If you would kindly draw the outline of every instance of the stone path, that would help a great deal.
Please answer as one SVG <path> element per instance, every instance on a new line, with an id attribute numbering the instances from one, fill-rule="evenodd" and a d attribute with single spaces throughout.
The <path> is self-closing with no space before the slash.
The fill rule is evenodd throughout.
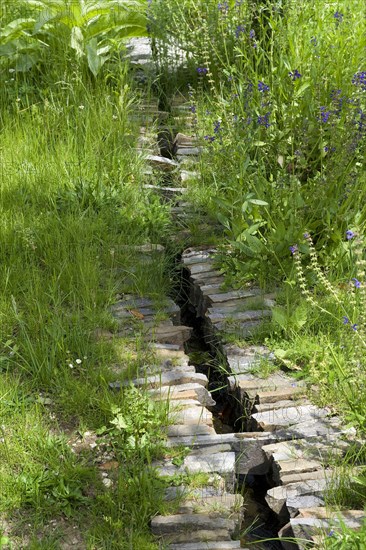
<path id="1" fill-rule="evenodd" d="M 266 501 L 283 526 L 278 535 L 285 549 L 305 548 L 308 541 L 317 544 L 324 533 L 341 521 L 352 528 L 358 528 L 365 516 L 362 511 L 347 511 L 336 515 L 323 506 L 325 494 L 332 480 L 331 459 L 345 453 L 354 434 L 326 409 L 317 408 L 308 399 L 305 385 L 280 372 L 261 377 L 261 365 L 274 360 L 266 347 L 249 345 L 244 342 L 271 316 L 271 308 L 275 302 L 275 293 L 264 293 L 256 286 L 235 290 L 224 287 L 224 275 L 217 266 L 214 247 L 203 246 L 187 248 L 182 255 L 182 262 L 189 285 L 189 301 L 201 322 L 205 341 L 215 353 L 219 353 L 226 380 L 228 394 L 236 405 L 236 418 L 243 418 L 243 432 L 216 434 L 212 412 L 215 402 L 207 389 L 208 381 L 206 376 L 195 371 L 184 351 L 184 344 L 190 336 L 191 329 L 181 325 L 179 309 L 169 298 L 159 308 L 151 300 L 126 296 L 111 308 L 120 325 L 121 334 L 129 333 L 131 319 L 139 321 L 146 339 L 160 358 L 157 364 L 132 381 L 136 386 L 146 388 L 154 400 L 168 400 L 171 423 L 167 430 L 167 446 L 173 450 L 182 450 L 179 459 L 166 458 L 153 463 L 159 475 L 173 480 L 166 492 L 167 501 L 180 496 L 179 508 L 170 515 L 152 517 L 151 529 L 161 543 L 161 547 L 173 550 L 223 550 L 240 547 L 239 535 L 243 510 L 243 497 L 235 492 L 237 475 L 265 475 L 272 486 L 267 492 Z M 157 101 L 150 100 L 142 104 L 140 114 L 141 126 L 138 147 L 148 164 L 144 188 L 157 193 L 169 203 L 177 228 L 179 242 L 190 242 L 189 222 L 198 216 L 185 197 L 190 178 L 197 178 L 196 162 L 201 149 L 195 138 L 190 135 L 192 124 L 189 102 L 180 95 L 171 101 L 171 114 L 159 111 Z M 150 71 L 151 52 L 148 40 L 132 43 L 130 54 L 132 61 Z M 163 126 L 168 118 L 179 130 L 171 144 L 159 141 L 158 133 L 165 136 L 171 131 Z M 207 476 L 203 487 L 193 488 L 189 481 L 198 474 Z M 215 229 L 202 222 L 198 230 L 203 233 Z M 234 335 L 241 345 L 230 344 L 228 334 Z M 159 154 L 164 147 L 168 156 Z M 123 382 L 111 385 L 118 389 Z"/>
<path id="2" fill-rule="evenodd" d="M 216 404 L 207 390 L 208 380 L 206 376 L 196 372 L 183 350 L 184 342 L 190 337 L 191 328 L 180 325 L 179 308 L 167 298 L 164 306 L 154 304 L 150 299 L 128 296 L 111 307 L 112 315 L 126 328 L 128 321 L 135 322 L 136 316 L 146 329 L 151 347 L 157 358 L 157 364 L 145 370 L 144 376 L 130 381 L 111 383 L 111 390 L 131 383 L 148 391 L 153 400 L 169 400 L 169 415 L 171 423 L 167 429 L 168 447 L 188 449 L 177 466 L 174 459 L 165 459 L 152 463 L 160 477 L 187 480 L 176 487 L 172 485 L 166 492 L 167 500 L 179 495 L 181 500 L 177 514 L 152 518 L 151 527 L 154 534 L 172 549 L 181 550 L 196 549 L 221 549 L 240 548 L 240 541 L 231 540 L 240 533 L 243 498 L 234 492 L 235 482 L 235 464 L 241 441 L 234 436 L 220 436 L 214 431 L 212 414 L 207 407 Z M 208 474 L 203 487 L 191 489 L 188 479 L 196 474 Z M 162 311 L 169 317 L 163 324 L 159 321 Z"/>
<path id="3" fill-rule="evenodd" d="M 263 346 L 237 345 L 226 343 L 228 331 L 234 330 L 241 340 L 249 337 L 270 314 L 269 306 L 273 303 L 274 295 L 261 295 L 256 287 L 238 291 L 223 289 L 224 278 L 215 266 L 215 249 L 192 248 L 183 252 L 182 261 L 189 275 L 191 292 L 189 297 L 203 321 L 205 338 L 215 351 L 219 350 L 226 364 L 228 390 L 238 403 L 239 411 L 246 416 L 246 433 L 235 434 L 252 447 L 247 449 L 247 456 L 238 459 L 235 471 L 251 474 L 266 474 L 275 486 L 268 490 L 266 498 L 268 505 L 277 515 L 279 520 L 284 526 L 278 534 L 281 539 L 295 537 L 304 540 L 298 543 L 282 541 L 283 548 L 306 548 L 306 541 L 318 541 L 319 533 L 326 531 L 341 521 L 352 528 L 360 527 L 365 517 L 364 511 L 352 510 L 336 514 L 325 508 L 324 496 L 327 490 L 334 481 L 329 463 L 335 456 L 344 456 L 355 435 L 354 430 L 344 428 L 339 418 L 333 415 L 330 410 L 313 405 L 307 398 L 305 385 L 279 371 L 263 378 L 257 373 L 262 361 L 272 361 L 271 353 Z M 255 297 L 261 297 L 263 304 L 258 310 L 250 309 L 250 300 Z M 225 322 L 230 316 L 230 323 Z"/>

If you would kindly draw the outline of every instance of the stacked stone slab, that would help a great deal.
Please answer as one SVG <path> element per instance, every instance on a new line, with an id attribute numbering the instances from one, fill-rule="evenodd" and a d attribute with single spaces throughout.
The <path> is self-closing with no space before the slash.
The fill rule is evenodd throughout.
<path id="1" fill-rule="evenodd" d="M 154 463 L 158 476 L 184 479 L 195 474 L 207 474 L 208 481 L 204 488 L 191 490 L 188 483 L 169 487 L 166 492 L 166 500 L 180 496 L 180 506 L 174 514 L 152 518 L 151 529 L 161 542 L 161 547 L 176 550 L 227 550 L 240 548 L 240 540 L 232 540 L 239 536 L 242 513 L 243 497 L 234 493 L 235 479 L 236 449 L 240 449 L 240 441 L 220 441 L 213 427 L 213 417 L 208 407 L 216 405 L 207 389 L 208 381 L 206 376 L 195 371 L 183 349 L 185 341 L 190 337 L 191 328 L 181 325 L 179 308 L 168 298 L 161 304 L 156 304 L 152 299 L 133 296 L 124 296 L 112 306 L 111 311 L 119 326 L 119 335 L 132 336 L 138 331 L 146 339 L 156 358 L 155 364 L 139 371 L 139 376 L 132 380 L 110 383 L 111 389 L 118 390 L 131 383 L 148 391 L 152 399 L 169 402 L 169 414 L 170 424 L 167 429 L 167 445 L 172 448 L 190 445 L 188 451 L 178 467 L 173 460 L 163 459 Z M 200 149 L 186 136 L 179 133 L 173 145 L 178 160 L 173 160 L 161 154 L 158 144 L 158 131 L 167 117 L 167 113 L 160 111 L 156 100 L 150 99 L 142 102 L 136 116 L 141 125 L 137 147 L 147 164 L 145 175 L 148 181 L 143 188 L 157 193 L 175 209 L 172 213 L 180 221 L 187 217 L 188 208 L 182 199 L 186 189 L 185 184 L 194 174 L 184 167 L 185 159 L 195 157 Z M 155 70 L 151 61 L 151 44 L 149 39 L 133 39 L 129 45 L 129 56 L 132 63 L 141 67 L 142 73 Z M 172 103 L 172 121 L 190 126 L 190 111 L 185 98 L 177 96 Z M 159 245 L 147 245 L 134 248 L 134 252 L 141 255 L 164 253 Z"/>
<path id="2" fill-rule="evenodd" d="M 338 417 L 332 415 L 330 410 L 313 405 L 308 399 L 305 385 L 280 371 L 263 378 L 257 373 L 262 361 L 272 361 L 273 357 L 264 346 L 236 345 L 226 343 L 226 333 L 234 325 L 241 339 L 248 337 L 270 314 L 270 308 L 275 296 L 271 294 L 262 295 L 259 289 L 254 286 L 239 290 L 228 290 L 224 285 L 224 278 L 215 261 L 215 248 L 190 248 L 183 253 L 182 262 L 188 273 L 190 284 L 190 301 L 203 323 L 206 342 L 224 358 L 228 390 L 239 404 L 238 414 L 246 418 L 245 433 L 234 435 L 249 439 L 253 448 L 249 450 L 248 462 L 254 469 L 247 469 L 248 473 L 265 473 L 275 486 L 267 492 L 266 501 L 284 526 L 279 533 L 280 539 L 299 538 L 291 542 L 283 540 L 282 546 L 287 549 L 305 548 L 309 541 L 317 542 L 323 530 L 342 522 L 351 527 L 360 527 L 365 514 L 359 511 L 349 511 L 338 515 L 332 514 L 325 508 L 324 495 L 334 481 L 329 467 L 330 459 L 345 454 L 354 435 L 353 430 L 345 429 Z M 256 297 L 261 297 L 263 308 L 253 311 L 247 304 Z M 242 471 L 247 463 L 247 458 L 238 461 L 236 471 Z M 230 323 L 224 322 L 230 318 Z"/>
<path id="3" fill-rule="evenodd" d="M 125 328 L 130 325 L 134 331 L 136 320 L 146 327 L 149 343 L 156 358 L 155 364 L 146 368 L 139 377 L 132 380 L 110 383 L 111 389 L 118 390 L 123 386 L 132 384 L 148 391 L 152 399 L 168 401 L 170 424 L 167 429 L 167 445 L 172 448 L 190 446 L 180 466 L 174 465 L 174 460 L 162 459 L 153 464 L 159 477 L 183 478 L 200 473 L 208 474 L 210 480 L 204 488 L 191 490 L 183 484 L 178 488 L 172 486 L 166 495 L 167 500 L 179 495 L 181 500 L 178 511 L 171 515 L 153 517 L 151 525 L 152 531 L 166 547 L 178 550 L 197 549 L 223 549 L 240 548 L 240 542 L 232 539 L 239 535 L 242 511 L 243 497 L 234 493 L 236 460 L 236 452 L 240 447 L 240 439 L 236 439 L 234 435 L 221 437 L 214 431 L 212 414 L 207 407 L 212 407 L 215 403 L 207 389 L 208 380 L 206 376 L 195 372 L 183 350 L 184 342 L 190 337 L 190 328 L 180 325 L 179 308 L 168 298 L 162 304 L 156 304 L 151 299 L 126 296 L 111 307 L 112 314 Z M 167 321 L 162 325 L 160 320 L 162 312 L 167 316 Z"/>
<path id="4" fill-rule="evenodd" d="M 125 298 L 111 308 L 124 334 L 131 320 L 139 323 L 161 360 L 132 382 L 137 386 L 146 387 L 153 399 L 169 400 L 171 424 L 167 430 L 168 447 L 190 448 L 179 465 L 168 459 L 157 461 L 155 467 L 159 475 L 171 477 L 206 473 L 211 476 L 207 487 L 191 491 L 184 485 L 167 489 L 167 499 L 180 495 L 182 499 L 177 514 L 152 518 L 152 530 L 161 540 L 163 546 L 176 550 L 227 549 L 240 547 L 240 542 L 233 540 L 240 528 L 242 497 L 234 494 L 235 476 L 241 474 L 266 474 L 275 486 L 267 492 L 267 502 L 284 526 L 279 533 L 284 549 L 306 548 L 307 540 L 316 544 L 320 533 L 341 521 L 352 528 L 358 528 L 364 518 L 363 511 L 342 512 L 342 516 L 331 514 L 324 506 L 324 494 L 330 484 L 331 470 L 327 467 L 329 456 L 346 452 L 347 443 L 343 438 L 352 436 L 328 410 L 313 406 L 306 397 L 306 388 L 283 373 L 276 373 L 262 379 L 257 373 L 261 362 L 272 360 L 268 350 L 261 346 L 236 346 L 225 342 L 225 334 L 234 331 L 242 340 L 250 336 L 270 314 L 275 295 L 263 293 L 255 286 L 237 290 L 224 289 L 224 276 L 216 266 L 214 248 L 187 249 L 181 258 L 190 278 L 190 300 L 198 317 L 202 318 L 206 342 L 218 349 L 225 360 L 228 390 L 238 404 L 238 416 L 246 418 L 245 433 L 216 434 L 210 409 L 215 404 L 207 388 L 208 381 L 205 375 L 195 372 L 183 350 L 183 344 L 189 336 L 190 328 L 180 326 L 179 311 L 170 300 L 164 306 L 165 321 L 157 320 L 155 305 L 150 301 Z M 171 103 L 171 113 L 160 112 L 156 100 L 142 103 L 139 115 L 143 124 L 138 146 L 149 166 L 145 174 L 152 179 L 145 187 L 158 193 L 172 204 L 172 216 L 180 227 L 197 214 L 183 198 L 190 179 L 199 177 L 195 167 L 201 148 L 196 139 L 178 132 L 173 144 L 174 160 L 160 155 L 156 130 L 169 116 L 175 127 L 191 132 L 195 123 L 192 105 L 182 96 L 176 96 Z M 148 39 L 130 41 L 130 59 L 145 70 L 153 70 L 151 63 L 151 45 Z M 112 387 L 119 388 L 122 384 L 117 382 Z"/>

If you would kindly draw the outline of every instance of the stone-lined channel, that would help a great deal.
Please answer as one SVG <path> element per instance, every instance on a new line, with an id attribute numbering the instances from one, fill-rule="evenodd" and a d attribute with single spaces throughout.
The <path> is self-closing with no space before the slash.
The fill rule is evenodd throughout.
<path id="1" fill-rule="evenodd" d="M 264 537 L 278 539 L 260 543 L 259 548 L 300 549 L 319 542 L 324 534 L 341 521 L 352 528 L 359 528 L 364 518 L 364 511 L 350 510 L 335 514 L 325 507 L 324 497 L 332 478 L 331 459 L 345 453 L 354 434 L 326 409 L 317 408 L 308 399 L 305 385 L 278 370 L 266 377 L 261 374 L 261 365 L 273 360 L 266 347 L 249 345 L 245 342 L 269 315 L 276 296 L 262 293 L 257 286 L 236 290 L 224 288 L 224 276 L 216 266 L 214 247 L 198 246 L 182 251 L 180 262 L 182 266 L 181 293 L 176 297 L 179 307 L 168 296 L 163 306 L 141 297 L 126 297 L 113 307 L 114 315 L 123 323 L 137 313 L 145 329 L 146 339 L 156 355 L 156 364 L 131 383 L 147 389 L 152 398 L 169 402 L 171 424 L 167 429 L 167 446 L 180 451 L 179 459 L 167 457 L 154 463 L 157 474 L 175 480 L 166 492 L 166 500 L 181 496 L 179 508 L 170 515 L 152 517 L 151 529 L 161 542 L 161 547 L 173 550 L 224 550 L 243 547 L 246 541 Z M 187 219 L 191 206 L 183 201 L 187 180 L 195 176 L 195 161 L 200 150 L 195 138 L 185 134 L 173 135 L 174 145 L 169 141 L 175 120 L 189 120 L 189 102 L 180 96 L 172 99 L 170 113 L 159 113 L 158 101 L 142 106 L 141 151 L 150 165 L 151 183 L 145 185 L 170 203 L 172 214 L 178 226 Z M 242 530 L 259 514 L 259 520 L 249 538 L 240 540 Z M 191 485 L 192 476 L 206 475 L 204 486 Z M 147 120 L 159 121 L 159 135 L 148 127 Z M 164 248 L 151 245 L 150 254 L 164 254 Z M 234 332 L 241 344 L 230 344 L 227 335 Z M 246 503 L 240 492 L 246 486 Z M 197 362 L 197 356 L 203 354 L 206 360 Z M 189 230 L 182 228 L 189 240 Z M 169 116 L 172 123 L 164 125 Z M 161 321 L 162 311 L 167 317 Z"/>

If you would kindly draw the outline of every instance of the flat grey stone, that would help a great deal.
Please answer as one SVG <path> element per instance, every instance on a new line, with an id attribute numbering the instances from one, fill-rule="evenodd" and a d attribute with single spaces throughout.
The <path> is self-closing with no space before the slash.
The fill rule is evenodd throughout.
<path id="1" fill-rule="evenodd" d="M 290 386 L 292 382 L 290 378 L 280 373 L 275 373 L 266 378 L 262 378 L 257 374 L 252 374 L 249 372 L 245 372 L 232 375 L 227 379 L 232 392 L 237 388 L 240 390 L 241 400 L 251 398 L 255 398 L 258 392 L 262 391 L 276 390 L 281 388 Z M 294 382 L 294 388 L 297 386 Z"/>
<path id="2" fill-rule="evenodd" d="M 170 438 L 167 442 L 168 447 L 182 446 L 187 447 L 192 447 L 192 449 L 202 448 L 207 448 L 209 449 L 213 446 L 224 444 L 228 444 L 233 449 L 233 443 L 237 441 L 236 434 L 221 434 L 213 433 L 212 435 L 190 436 L 186 437 Z"/>
<path id="3" fill-rule="evenodd" d="M 286 507 L 290 515 L 290 517 L 294 517 L 298 515 L 299 509 L 303 507 L 321 507 L 325 505 L 324 499 L 318 496 L 310 495 L 303 495 L 297 496 L 287 498 L 286 503 Z"/>
<path id="4" fill-rule="evenodd" d="M 214 278 L 214 282 L 211 282 L 211 279 L 209 283 L 202 286 L 200 286 L 200 291 L 202 294 L 206 294 L 212 291 L 215 291 L 220 290 L 223 282 L 223 278 L 221 277 L 220 276 L 216 282 L 216 278 Z M 213 310 L 212 310 L 208 310 L 207 315 L 207 316 L 211 317 L 217 312 Z"/>
<path id="5" fill-rule="evenodd" d="M 146 372 L 149 372 L 150 368 L 155 374 L 158 367 L 159 372 L 171 371 L 172 370 L 177 370 L 188 373 L 189 372 L 195 372 L 195 369 L 193 365 L 188 364 L 189 359 L 187 358 L 185 359 L 183 358 L 179 361 L 174 361 L 174 365 L 170 358 L 161 363 L 156 362 L 156 365 L 152 365 L 146 369 Z"/>
<path id="6" fill-rule="evenodd" d="M 255 404 L 253 409 L 253 413 L 259 413 L 275 409 L 286 408 L 290 407 L 294 405 L 294 400 L 296 405 L 298 404 L 305 405 L 309 405 L 312 403 L 306 399 L 300 398 L 299 402 L 296 401 L 296 395 L 293 396 L 294 399 L 290 399 L 278 401 L 274 401 L 270 400 L 270 401 L 264 403 L 260 402 L 260 404 Z M 259 398 L 261 401 L 261 397 L 259 394 Z"/>
<path id="7" fill-rule="evenodd" d="M 249 321 L 258 320 L 268 317 L 272 315 L 271 311 L 267 310 L 247 310 L 249 311 L 235 312 L 230 315 L 219 313 L 212 314 L 208 312 L 206 316 L 208 317 L 213 324 L 218 324 L 218 323 L 230 325 L 230 324 L 234 324 L 237 322 Z"/>
<path id="8" fill-rule="evenodd" d="M 305 438 L 310 439 L 319 439 L 319 437 L 326 438 L 339 437 L 342 435 L 354 435 L 348 433 L 349 429 L 342 427 L 340 420 L 336 418 L 326 418 L 323 420 L 319 420 L 311 419 L 291 425 L 285 429 L 277 429 L 276 432 L 280 438 L 287 439 L 301 439 Z"/>
<path id="9" fill-rule="evenodd" d="M 307 496 L 320 498 L 318 505 L 323 506 L 323 501 L 320 502 L 321 498 L 326 490 L 327 484 L 326 480 L 322 479 L 317 480 L 311 480 L 303 482 L 290 484 L 283 486 L 278 486 L 268 490 L 265 498 L 268 504 L 273 511 L 278 514 L 282 514 L 286 505 L 286 501 L 290 501 L 290 505 L 293 511 L 295 508 L 298 503 L 300 508 L 303 502 L 305 507 L 307 506 L 306 501 L 296 500 L 302 497 Z M 308 502 L 310 506 L 314 506 L 316 499 L 312 504 L 310 498 Z"/>
<path id="10" fill-rule="evenodd" d="M 214 269 L 213 263 L 210 261 L 205 261 L 207 262 L 196 263 L 189 266 L 189 270 L 191 274 L 191 276 L 198 274 L 210 272 Z"/>
<path id="11" fill-rule="evenodd" d="M 216 277 L 216 278 L 223 277 L 223 274 L 219 271 L 212 268 L 210 270 L 196 273 L 195 274 L 191 274 L 191 279 L 193 283 L 198 285 L 200 282 L 202 285 Z"/>
<path id="12" fill-rule="evenodd" d="M 197 139 L 195 136 L 191 136 L 181 133 L 177 133 L 174 140 L 173 145 L 176 147 L 184 147 L 189 146 L 187 147 L 193 146 L 197 143 Z"/>
<path id="13" fill-rule="evenodd" d="M 260 345 L 250 345 L 242 347 L 235 344 L 225 344 L 223 347 L 226 356 L 243 356 L 245 357 L 250 356 L 257 357 L 274 358 L 274 356 L 266 346 Z"/>
<path id="14" fill-rule="evenodd" d="M 218 443 L 220 444 L 213 445 L 206 447 L 193 449 L 189 456 L 199 460 L 204 459 L 204 457 L 210 456 L 219 453 L 223 453 L 232 451 L 231 445 L 227 443 Z"/>
<path id="15" fill-rule="evenodd" d="M 169 438 L 174 437 L 191 437 L 201 435 L 207 435 L 214 434 L 215 430 L 211 427 L 204 424 L 198 425 L 171 425 L 167 427 L 167 434 Z"/>
<path id="16" fill-rule="evenodd" d="M 332 511 L 328 508 L 315 507 L 317 508 L 303 508 L 299 509 L 299 514 L 298 519 L 303 518 L 315 518 L 328 521 L 337 527 L 342 523 L 352 529 L 357 529 L 361 527 L 366 516 L 365 511 L 363 510 L 344 510 L 338 511 L 336 510 Z"/>
<path id="17" fill-rule="evenodd" d="M 127 46 L 127 52 L 126 56 L 129 58 L 131 62 L 136 64 L 143 65 L 149 64 L 149 65 L 153 66 L 152 59 L 151 39 L 143 37 L 135 37 L 130 39 L 129 40 Z"/>
<path id="18" fill-rule="evenodd" d="M 233 478 L 234 474 L 235 457 L 235 453 L 231 452 L 218 452 L 216 453 L 203 455 L 193 454 L 188 455 L 184 460 L 182 466 L 175 466 L 171 460 L 162 460 L 153 462 L 152 465 L 157 471 L 160 476 L 173 476 L 181 474 L 188 474 L 205 473 L 212 474 L 216 473 L 228 477 Z"/>
<path id="19" fill-rule="evenodd" d="M 235 453 L 231 452 L 220 452 L 212 455 L 200 456 L 191 454 L 186 457 L 183 464 L 184 468 L 190 473 L 197 473 L 202 472 L 207 473 L 234 474 L 235 466 Z"/>
<path id="20" fill-rule="evenodd" d="M 269 459 L 272 458 L 276 462 L 287 460 L 301 459 L 308 460 L 328 461 L 337 456 L 341 456 L 346 453 L 350 443 L 341 440 L 335 441 L 322 441 L 320 438 L 314 441 L 312 440 L 300 439 L 292 441 L 283 441 L 268 445 L 263 446 L 263 451 Z"/>
<path id="21" fill-rule="evenodd" d="M 211 517 L 206 514 L 175 514 L 177 515 L 163 516 L 155 516 L 151 522 L 151 528 L 154 535 L 170 535 L 179 532 L 189 532 L 201 530 L 207 530 L 213 532 L 217 530 L 226 530 L 229 532 L 233 532 L 235 528 L 235 523 L 232 519 L 217 517 Z"/>
<path id="22" fill-rule="evenodd" d="M 113 383 L 113 388 L 118 389 L 122 386 L 128 386 L 131 384 L 137 387 L 153 387 L 176 385 L 178 384 L 197 383 L 205 387 L 208 383 L 208 380 L 206 376 L 200 373 L 190 372 L 186 373 L 178 369 L 168 372 L 163 372 L 159 375 L 149 376 L 142 378 L 134 379 L 130 381 L 118 382 Z"/>
<path id="23" fill-rule="evenodd" d="M 242 496 L 238 494 L 225 493 L 221 495 L 202 498 L 192 497 L 182 501 L 179 508 L 179 513 L 220 513 L 221 517 L 227 517 L 235 513 L 240 513 L 244 500 Z"/>
<path id="24" fill-rule="evenodd" d="M 174 343 L 182 346 L 190 337 L 193 329 L 190 327 L 177 325 L 171 326 L 166 323 L 162 322 L 158 325 L 150 328 L 145 338 L 152 339 L 156 340 L 163 343 Z"/>
<path id="25" fill-rule="evenodd" d="M 246 298 L 250 298 L 255 297 L 261 294 L 261 290 L 258 288 L 253 288 L 248 290 L 239 290 L 227 291 L 220 293 L 209 294 L 207 295 L 212 304 L 213 303 L 229 302 L 232 300 L 236 300 Z"/>
<path id="26" fill-rule="evenodd" d="M 261 359 L 256 357 L 250 356 L 227 356 L 227 360 L 230 371 L 235 374 L 246 373 L 251 371 L 255 367 L 259 367 Z"/>
<path id="27" fill-rule="evenodd" d="M 155 155 L 147 155 L 146 158 L 147 162 L 149 162 L 153 167 L 161 169 L 165 171 L 170 171 L 174 170 L 179 166 L 178 162 L 175 161 L 167 158 Z"/>
<path id="28" fill-rule="evenodd" d="M 149 391 L 149 394 L 156 399 L 167 399 L 170 401 L 178 401 L 182 399 L 197 399 L 203 406 L 213 406 L 216 404 L 208 390 L 200 383 L 194 382 L 190 383 L 177 385 L 174 384 L 162 386 L 159 388 Z"/>
<path id="29" fill-rule="evenodd" d="M 154 343 L 150 343 L 150 347 L 155 349 L 162 350 L 177 351 L 181 351 L 179 346 L 175 344 L 170 344 Z"/>
<path id="30" fill-rule="evenodd" d="M 282 409 L 278 409 L 267 411 L 260 413 L 253 414 L 252 418 L 259 427 L 267 431 L 272 431 L 282 427 L 295 426 L 305 422 L 315 422 L 320 420 L 324 422 L 330 412 L 325 409 L 321 409 L 313 405 L 307 405 L 303 406 L 301 405 L 296 407 L 295 406 Z"/>
<path id="31" fill-rule="evenodd" d="M 231 541 L 232 539 L 231 533 L 226 529 L 221 529 L 217 528 L 216 530 L 203 529 L 197 530 L 188 530 L 184 532 L 179 531 L 175 534 L 168 535 L 164 538 L 171 543 L 191 543 L 192 541 L 199 542 L 203 542 L 216 541 L 214 542 L 223 541 Z"/>
<path id="32" fill-rule="evenodd" d="M 179 161 L 179 157 L 188 156 L 197 156 L 202 152 L 202 148 L 198 146 L 194 147 L 185 146 L 181 146 L 176 149 L 176 155 Z"/>
<path id="33" fill-rule="evenodd" d="M 323 469 L 325 470 L 318 470 L 310 472 L 305 472 L 297 473 L 299 472 L 283 475 L 281 475 L 281 481 L 283 485 L 290 484 L 288 483 L 293 483 L 305 481 L 319 479 L 332 479 L 332 472 L 329 470 Z"/>
<path id="34" fill-rule="evenodd" d="M 227 315 L 229 317 L 232 315 L 243 312 L 249 309 L 248 306 L 248 301 L 247 297 L 242 299 L 237 299 L 226 302 L 211 304 L 210 303 L 207 312 L 208 315 L 223 314 Z M 202 292 L 206 295 L 214 293 L 209 292 L 205 285 L 201 286 Z M 227 292 L 227 290 L 225 290 L 221 287 L 220 291 Z M 217 292 L 218 295 L 220 292 Z"/>
<path id="35" fill-rule="evenodd" d="M 169 546 L 169 550 L 229 550 L 241 548 L 239 539 L 236 541 L 208 542 L 196 543 L 198 542 L 192 543 L 173 544 Z"/>
<path id="36" fill-rule="evenodd" d="M 194 424 L 206 424 L 212 427 L 213 421 L 212 413 L 207 410 L 206 408 L 194 406 L 195 407 L 185 408 L 179 411 L 175 410 L 169 410 L 169 420 L 175 424 L 183 424 L 187 425 Z"/>
<path id="37" fill-rule="evenodd" d="M 264 319 L 259 319 L 257 320 L 250 320 L 243 322 L 228 323 L 227 321 L 218 322 L 212 325 L 212 331 L 215 335 L 217 332 L 228 333 L 232 333 L 243 339 L 248 338 L 253 335 L 256 331 L 261 325 Z"/>

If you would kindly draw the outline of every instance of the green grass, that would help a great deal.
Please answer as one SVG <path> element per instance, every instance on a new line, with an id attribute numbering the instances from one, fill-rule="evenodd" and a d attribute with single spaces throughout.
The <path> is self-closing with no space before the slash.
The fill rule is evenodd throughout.
<path id="1" fill-rule="evenodd" d="M 92 84 L 69 72 L 50 88 L 50 81 L 42 88 L 29 76 L 11 72 L 2 94 L 0 107 L 2 175 L 0 190 L 0 210 L 2 222 L 0 237 L 0 371 L 1 427 L 0 464 L 2 487 L 0 499 L 0 521 L 11 548 L 60 548 L 61 540 L 75 537 L 87 548 L 155 548 L 148 526 L 151 517 L 165 508 L 162 499 L 164 486 L 150 466 L 152 459 L 164 452 L 160 428 L 168 422 L 165 409 L 152 404 L 143 392 L 137 391 L 131 402 L 126 392 L 111 392 L 107 383 L 136 376 L 141 368 L 153 363 L 154 357 L 139 333 L 128 339 L 115 335 L 110 341 L 96 336 L 102 331 L 113 334 L 119 329 L 109 310 L 110 305 L 125 294 L 151 296 L 158 306 L 170 290 L 171 254 L 141 256 L 133 247 L 147 242 L 165 243 L 170 231 L 169 208 L 142 187 L 144 162 L 135 150 L 140 122 L 131 116 L 141 98 L 124 69 L 108 83 L 101 80 Z M 114 485 L 107 489 L 103 484 L 98 460 L 108 462 L 111 458 L 120 464 L 110 475 Z M 96 446 L 82 445 L 77 433 L 99 433 Z M 118 413 L 123 420 L 119 426 L 112 424 Z M 78 441 L 75 454 L 70 441 Z"/>
<path id="2" fill-rule="evenodd" d="M 1 14 L 0 71 L 4 81 L 0 94 L 0 150 L 2 173 L 0 188 L 0 470 L 3 486 L 0 498 L 0 546 L 59 549 L 62 537 L 71 540 L 76 531 L 87 548 L 156 548 L 147 528 L 150 517 L 165 510 L 162 498 L 164 484 L 150 467 L 152 459 L 163 452 L 160 428 L 167 422 L 167 410 L 151 405 L 143 392 L 110 392 L 109 382 L 129 380 L 156 360 L 144 341 L 141 324 L 136 318 L 133 339 L 118 333 L 120 328 L 108 307 L 125 294 L 150 296 L 160 306 L 176 280 L 172 259 L 187 244 L 213 244 L 219 247 L 218 263 L 226 270 L 227 284 L 239 287 L 254 282 L 264 289 L 281 288 L 272 318 L 256 330 L 249 340 L 272 347 L 281 366 L 318 387 L 314 399 L 320 405 L 328 405 L 362 433 L 366 425 L 364 359 L 365 342 L 363 244 L 355 246 L 344 237 L 347 229 L 362 235 L 365 227 L 365 170 L 364 11 L 362 0 L 323 2 L 227 2 L 184 0 L 154 1 L 151 6 L 151 30 L 160 41 L 155 52 L 160 72 L 155 80 L 141 70 L 148 80 L 144 88 L 135 84 L 123 59 L 123 45 L 105 17 L 98 31 L 98 45 L 111 47 L 103 54 L 95 50 L 97 42 L 90 43 L 88 16 L 70 41 L 71 14 L 60 25 L 56 19 L 35 33 L 32 22 L 17 34 L 7 34 L 10 20 L 35 14 L 19 0 L 5 3 Z M 177 227 L 170 221 L 169 206 L 144 188 L 144 159 L 135 151 L 141 120 L 140 104 L 149 99 L 149 90 L 156 90 L 165 109 L 176 92 L 187 98 L 193 128 L 182 127 L 172 111 L 171 129 L 193 133 L 205 146 L 186 196 L 196 209 L 192 220 Z M 333 504 L 364 506 L 365 498 L 363 472 L 355 482 L 345 474 L 345 484 L 334 493 Z M 174 40 L 188 53 L 187 66 L 167 69 L 167 43 Z M 105 489 L 98 465 L 98 453 L 120 464 L 110 475 L 113 487 Z M 147 242 L 167 244 L 166 254 L 141 255 L 133 247 Z M 304 280 L 293 264 L 288 248 L 296 243 L 303 258 Z M 224 335 L 227 341 L 248 345 L 231 319 Z M 316 270 L 304 232 L 311 232 L 318 259 Z M 344 528 L 343 543 L 365 544 Z M 145 5 L 138 21 L 130 15 L 134 34 L 145 17 Z M 90 448 L 84 435 L 90 431 L 100 444 Z M 359 294 L 348 284 L 355 276 L 362 282 Z M 205 484 L 205 478 L 174 480 Z M 271 373 L 265 363 L 258 370 L 263 376 Z M 72 453 L 71 441 L 77 441 L 77 452 Z M 203 230 L 200 218 L 211 223 Z M 182 228 L 177 241 L 170 237 Z M 339 542 L 329 537 L 329 547 Z M 248 307 L 261 306 L 255 299 Z M 326 273 L 329 285 L 319 276 Z"/>

